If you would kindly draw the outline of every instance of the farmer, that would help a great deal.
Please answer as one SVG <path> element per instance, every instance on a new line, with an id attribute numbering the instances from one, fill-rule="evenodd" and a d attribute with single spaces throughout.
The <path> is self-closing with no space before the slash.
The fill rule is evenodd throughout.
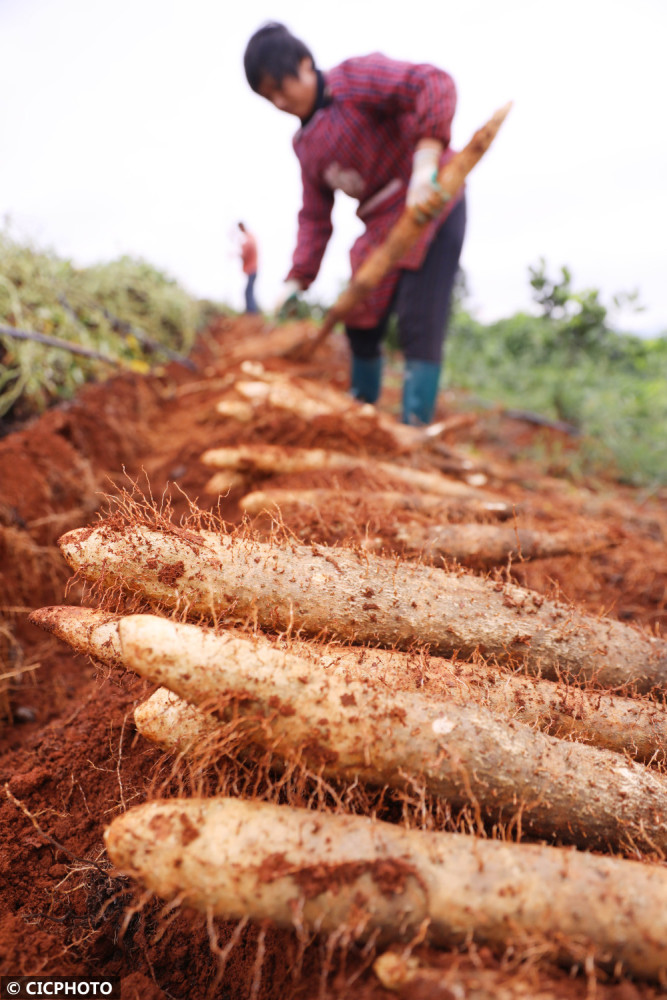
<path id="1" fill-rule="evenodd" d="M 245 73 L 252 89 L 283 111 L 299 117 L 301 125 L 292 142 L 302 170 L 303 199 L 292 266 L 282 290 L 281 306 L 310 285 L 317 275 L 332 228 L 331 213 L 337 188 L 359 201 L 357 214 L 367 228 L 351 249 L 351 267 L 354 273 L 372 249 L 382 242 L 407 205 L 421 205 L 437 192 L 437 171 L 453 154 L 449 147 L 451 123 L 456 103 L 455 85 L 448 73 L 429 65 L 395 61 L 377 53 L 347 60 L 325 73 L 319 70 L 309 49 L 282 24 L 271 22 L 260 28 L 249 40 L 244 57 Z M 464 236 L 466 217 L 465 199 L 461 193 L 429 220 L 417 244 L 347 318 L 346 332 L 351 348 L 351 394 L 373 404 L 380 394 L 382 369 L 381 347 L 391 313 L 397 313 L 400 345 L 405 358 L 402 419 L 409 424 L 428 424 L 433 418 L 452 291 Z"/>
<path id="2" fill-rule="evenodd" d="M 240 249 L 243 271 L 247 278 L 247 282 L 245 291 L 246 313 L 255 314 L 259 312 L 254 295 L 254 287 L 257 276 L 258 258 L 257 241 L 253 234 L 248 230 L 243 222 L 239 222 L 238 227 L 242 235 Z"/>

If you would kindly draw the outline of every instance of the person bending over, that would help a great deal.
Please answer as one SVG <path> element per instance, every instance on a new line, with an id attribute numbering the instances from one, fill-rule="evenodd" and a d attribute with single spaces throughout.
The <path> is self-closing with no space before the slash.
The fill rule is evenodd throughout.
<path id="1" fill-rule="evenodd" d="M 292 143 L 301 166 L 303 198 L 298 217 L 298 234 L 292 264 L 283 288 L 282 302 L 307 289 L 317 276 L 332 229 L 331 217 L 336 189 L 359 201 L 357 212 L 366 229 L 350 250 L 353 274 L 375 246 L 381 244 L 406 207 L 424 203 L 435 190 L 438 169 L 454 155 L 450 147 L 451 125 L 456 103 L 456 87 L 449 73 L 430 65 L 397 61 L 378 53 L 351 58 L 325 72 L 319 69 L 309 48 L 282 24 L 270 21 L 252 35 L 244 53 L 244 67 L 250 87 L 280 110 L 301 119 Z M 462 191 L 426 224 L 418 242 L 350 314 L 345 327 L 351 350 L 351 394 L 373 404 L 381 392 L 382 346 L 391 313 L 397 314 L 400 347 L 404 356 L 402 420 L 410 424 L 427 424 L 433 419 L 452 292 L 465 232 L 466 207 Z"/>

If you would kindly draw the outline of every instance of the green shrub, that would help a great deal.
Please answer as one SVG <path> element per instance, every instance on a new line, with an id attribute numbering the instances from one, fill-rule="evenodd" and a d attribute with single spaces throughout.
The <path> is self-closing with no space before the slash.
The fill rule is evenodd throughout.
<path id="1" fill-rule="evenodd" d="M 607 322 L 607 312 L 596 291 L 571 292 L 569 271 L 564 268 L 561 283 L 546 280 L 543 266 L 531 270 L 543 315 L 537 316 L 521 313 L 485 326 L 459 307 L 452 317 L 446 355 L 446 376 L 448 384 L 470 390 L 479 400 L 530 410 L 574 425 L 581 433 L 580 461 L 588 463 L 593 472 L 614 469 L 620 480 L 637 485 L 655 486 L 667 483 L 667 337 L 645 339 L 613 331 Z"/>
<path id="2" fill-rule="evenodd" d="M 63 349 L 0 335 L 0 417 L 19 419 L 40 411 L 58 399 L 69 398 L 88 379 L 105 377 L 118 366 L 143 371 L 170 356 L 169 351 L 187 355 L 192 346 L 200 319 L 199 303 L 186 293 L 175 281 L 142 260 L 123 257 L 111 263 L 80 269 L 53 253 L 19 243 L 7 233 L 0 233 L 0 325 L 42 334 L 71 342 L 110 358 L 110 365 L 78 356 Z"/>

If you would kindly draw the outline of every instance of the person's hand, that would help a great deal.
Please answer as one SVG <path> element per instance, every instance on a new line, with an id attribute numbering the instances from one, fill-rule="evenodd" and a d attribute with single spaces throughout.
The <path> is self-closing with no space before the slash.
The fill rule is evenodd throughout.
<path id="1" fill-rule="evenodd" d="M 439 160 L 442 149 L 442 144 L 435 140 L 423 140 L 417 147 L 413 156 L 413 167 L 406 198 L 406 204 L 408 208 L 416 209 L 421 217 L 417 220 L 422 222 L 437 215 L 446 199 L 445 194 L 438 183 Z"/>
<path id="2" fill-rule="evenodd" d="M 298 296 L 302 289 L 300 284 L 294 279 L 290 279 L 284 282 L 279 295 L 274 305 L 274 316 L 279 319 L 284 319 L 295 312 L 298 302 Z"/>

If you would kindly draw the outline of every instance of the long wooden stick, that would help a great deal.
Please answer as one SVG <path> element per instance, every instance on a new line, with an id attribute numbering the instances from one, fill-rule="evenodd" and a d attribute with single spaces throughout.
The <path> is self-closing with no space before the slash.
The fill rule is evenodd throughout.
<path id="1" fill-rule="evenodd" d="M 552 945 L 552 958 L 563 960 L 589 953 L 610 969 L 617 963 L 636 976 L 656 981 L 667 971 L 667 871 L 657 866 L 555 847 L 484 840 L 466 835 L 412 830 L 360 816 L 327 814 L 237 798 L 159 800 L 136 806 L 114 819 L 104 835 L 111 862 L 164 899 L 182 898 L 188 906 L 228 919 L 268 920 L 304 931 L 348 933 L 353 940 L 379 936 L 381 942 L 413 940 L 421 932 L 429 943 L 447 947 L 472 940 L 501 948 L 539 939 Z"/>
<path id="2" fill-rule="evenodd" d="M 301 356 L 306 359 L 328 337 L 336 324 L 344 320 L 349 313 L 383 278 L 400 260 L 418 240 L 432 216 L 421 207 L 415 206 L 405 210 L 388 235 L 383 244 L 371 252 L 327 314 L 315 338 L 302 346 Z M 442 199 L 443 206 L 461 190 L 468 174 L 479 161 L 491 144 L 512 106 L 512 102 L 508 102 L 492 116 L 487 123 L 475 132 L 468 144 L 443 166 L 438 175 L 438 183 L 443 192 Z M 296 354 L 298 350 L 294 349 L 291 353 Z"/>

